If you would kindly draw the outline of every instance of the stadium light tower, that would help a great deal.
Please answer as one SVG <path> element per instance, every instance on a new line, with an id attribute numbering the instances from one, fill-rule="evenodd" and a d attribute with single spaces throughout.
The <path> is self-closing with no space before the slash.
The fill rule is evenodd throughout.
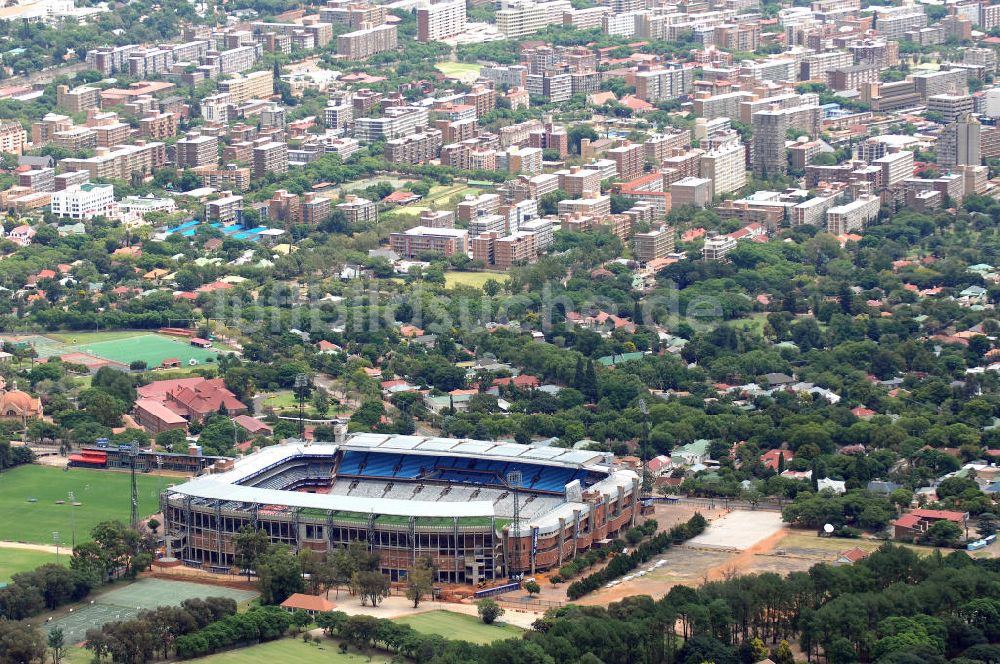
<path id="1" fill-rule="evenodd" d="M 646 488 L 648 478 L 647 457 L 647 448 L 649 441 L 649 412 L 647 403 L 645 398 L 640 398 L 638 402 L 639 409 L 643 416 L 643 437 L 639 447 L 639 453 L 641 465 L 640 490 L 640 495 Z"/>
<path id="2" fill-rule="evenodd" d="M 305 389 L 309 382 L 309 377 L 304 373 L 300 373 L 295 376 L 294 385 L 297 393 L 299 404 L 299 436 L 300 440 L 304 440 L 304 415 Z"/>
<path id="3" fill-rule="evenodd" d="M 520 525 L 519 502 L 519 489 L 522 484 L 523 477 L 521 470 L 515 470 L 507 473 L 505 480 L 508 486 L 512 491 L 513 495 L 513 518 L 511 530 L 511 541 L 518 546 L 520 545 Z M 512 579 L 520 573 L 519 559 L 519 555 L 513 551 L 514 546 L 510 546 L 511 554 L 511 559 L 508 563 L 508 574 Z"/>
<path id="4" fill-rule="evenodd" d="M 133 529 L 138 530 L 139 526 L 139 509 L 136 473 L 136 467 L 138 452 L 138 441 L 133 441 L 131 444 L 119 446 L 119 451 L 124 453 L 129 460 L 131 483 L 131 515 L 130 524 Z"/>

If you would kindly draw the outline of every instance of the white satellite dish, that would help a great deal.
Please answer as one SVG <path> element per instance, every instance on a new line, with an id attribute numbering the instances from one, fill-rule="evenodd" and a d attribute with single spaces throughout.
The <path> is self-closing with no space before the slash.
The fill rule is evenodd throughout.
<path id="1" fill-rule="evenodd" d="M 189 364 L 190 366 L 194 366 L 198 364 L 198 360 L 194 358 L 190 358 L 189 360 Z"/>
<path id="2" fill-rule="evenodd" d="M 825 533 L 829 534 L 833 533 L 835 529 L 833 525 L 828 523 L 824 525 L 823 529 Z"/>

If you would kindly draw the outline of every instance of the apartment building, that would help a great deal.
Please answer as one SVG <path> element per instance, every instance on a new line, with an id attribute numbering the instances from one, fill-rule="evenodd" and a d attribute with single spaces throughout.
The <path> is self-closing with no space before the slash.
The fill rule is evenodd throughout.
<path id="1" fill-rule="evenodd" d="M 737 240 L 728 234 L 721 235 L 711 232 L 705 240 L 702 249 L 702 258 L 706 261 L 726 261 L 728 255 L 737 245 Z"/>
<path id="2" fill-rule="evenodd" d="M 345 129 L 349 126 L 353 119 L 353 106 L 345 100 L 341 99 L 339 100 L 331 100 L 324 110 L 324 126 L 329 129 L 338 130 Z"/>
<path id="3" fill-rule="evenodd" d="M 699 163 L 700 176 L 711 181 L 712 185 L 711 196 L 715 197 L 741 189 L 747 184 L 746 148 L 737 138 L 710 150 L 701 155 Z"/>
<path id="4" fill-rule="evenodd" d="M 57 100 L 57 107 L 62 110 L 68 113 L 84 113 L 88 110 L 98 108 L 100 103 L 100 89 L 88 86 L 80 86 L 71 89 L 66 85 L 58 85 L 56 88 Z"/>
<path id="5" fill-rule="evenodd" d="M 669 133 L 656 134 L 647 139 L 643 144 L 645 160 L 658 164 L 667 157 L 672 155 L 675 150 L 682 150 L 691 146 L 691 130 L 685 129 L 683 130 L 674 130 Z"/>
<path id="6" fill-rule="evenodd" d="M 200 177 L 204 186 L 220 190 L 227 190 L 244 191 L 249 187 L 252 177 L 252 173 L 250 167 L 241 167 L 234 164 L 227 164 L 219 168 L 213 164 L 192 169 L 195 174 Z"/>
<path id="7" fill-rule="evenodd" d="M 675 249 L 675 233 L 672 226 L 663 226 L 643 233 L 635 233 L 633 240 L 634 258 L 641 263 L 647 263 L 654 260 L 665 257 Z"/>
<path id="8" fill-rule="evenodd" d="M 171 112 L 162 112 L 155 110 L 145 114 L 139 121 L 140 129 L 140 135 L 144 138 L 156 140 L 163 140 L 174 137 L 177 133 L 178 127 L 178 114 Z"/>
<path id="9" fill-rule="evenodd" d="M 496 22 L 498 30 L 508 39 L 515 39 L 536 33 L 548 25 L 562 25 L 565 12 L 573 11 L 570 0 L 553 0 L 549 2 L 537 3 L 530 0 L 521 0 L 509 3 L 496 12 Z"/>
<path id="10" fill-rule="evenodd" d="M 80 185 L 75 185 L 61 191 L 54 191 L 51 195 L 51 211 L 54 216 L 79 220 L 88 220 L 98 216 L 110 216 L 115 207 L 114 190 L 113 185 L 107 184 L 103 185 L 89 183 Z"/>
<path id="11" fill-rule="evenodd" d="M 642 178 L 645 161 L 644 148 L 642 144 L 626 144 L 607 150 L 605 156 L 615 162 L 619 180 L 626 182 Z"/>
<path id="12" fill-rule="evenodd" d="M 861 230 L 878 217 L 880 206 L 880 196 L 869 194 L 863 194 L 849 203 L 832 207 L 827 210 L 827 231 L 834 235 L 843 235 Z"/>
<path id="13" fill-rule="evenodd" d="M 55 190 L 55 171 L 51 168 L 38 168 L 27 171 L 18 174 L 18 186 L 27 188 L 34 192 L 50 192 Z"/>
<path id="14" fill-rule="evenodd" d="M 559 202 L 557 208 L 558 215 L 561 217 L 566 215 L 573 216 L 580 215 L 598 219 L 603 218 L 611 214 L 610 196 L 606 195 L 601 195 L 594 192 L 588 192 L 583 197 L 576 199 L 566 199 Z"/>
<path id="15" fill-rule="evenodd" d="M 216 136 L 208 135 L 192 132 L 183 139 L 178 140 L 175 145 L 176 153 L 176 163 L 178 168 L 194 168 L 202 166 L 213 166 L 218 163 L 219 155 L 219 142 Z"/>
<path id="16" fill-rule="evenodd" d="M 641 70 L 635 74 L 636 96 L 645 101 L 653 103 L 676 98 L 692 91 L 694 79 L 692 69 L 680 67 L 657 69 L 645 71 Z"/>
<path id="17" fill-rule="evenodd" d="M 521 174 L 534 175 L 541 174 L 543 161 L 543 149 L 527 147 L 511 146 L 505 151 L 497 152 L 497 168 L 512 174 Z"/>
<path id="18" fill-rule="evenodd" d="M 23 127 L 19 122 L 10 120 L 0 121 L 0 152 L 10 154 L 19 155 L 23 153 L 24 146 L 27 141 L 27 133 Z"/>
<path id="19" fill-rule="evenodd" d="M 333 205 L 331 200 L 314 192 L 308 192 L 304 194 L 301 204 L 301 219 L 302 223 L 313 225 L 320 223 L 329 218 L 333 211 Z"/>
<path id="20" fill-rule="evenodd" d="M 397 26 L 386 24 L 372 27 L 368 27 L 352 32 L 337 36 L 337 54 L 349 60 L 363 60 L 379 53 L 396 50 L 397 46 Z"/>
<path id="21" fill-rule="evenodd" d="M 486 65 L 480 68 L 480 77 L 493 82 L 499 86 L 506 86 L 511 88 L 524 87 L 526 84 L 528 72 L 528 68 L 523 65 Z"/>
<path id="22" fill-rule="evenodd" d="M 788 115 L 782 111 L 761 111 L 753 114 L 753 174 L 761 177 L 787 174 L 787 157 L 785 149 L 786 134 L 789 127 Z"/>
<path id="23" fill-rule="evenodd" d="M 584 169 L 578 166 L 574 166 L 567 170 L 562 170 L 555 173 L 558 177 L 559 189 L 566 192 L 571 197 L 581 197 L 586 192 L 600 192 L 601 175 L 598 171 L 589 169 Z"/>
<path id="24" fill-rule="evenodd" d="M 827 83 L 831 89 L 839 91 L 858 90 L 865 84 L 878 82 L 880 70 L 873 65 L 860 64 L 844 67 L 833 68 L 827 72 Z"/>
<path id="25" fill-rule="evenodd" d="M 104 46 L 87 51 L 85 59 L 89 69 L 96 70 L 106 76 L 116 72 L 123 72 L 128 70 L 127 64 L 129 56 L 140 48 L 138 45 L 125 45 L 121 46 Z"/>
<path id="26" fill-rule="evenodd" d="M 414 133 L 420 129 L 428 126 L 429 113 L 426 107 L 410 106 L 398 106 L 386 108 L 382 117 L 376 118 L 357 118 L 354 123 L 355 138 L 360 142 L 367 143 L 392 140 Z"/>
<path id="27" fill-rule="evenodd" d="M 877 7 L 873 7 L 875 19 L 875 29 L 887 40 L 899 41 L 903 39 L 904 33 L 910 30 L 922 28 L 928 26 L 928 18 L 922 7 L 918 6 L 892 7 Z"/>
<path id="28" fill-rule="evenodd" d="M 438 41 L 461 34 L 465 32 L 467 19 L 465 0 L 451 0 L 432 4 L 425 7 L 418 7 L 416 12 L 417 24 L 417 40 L 421 42 Z"/>
<path id="29" fill-rule="evenodd" d="M 456 206 L 456 210 L 459 221 L 466 223 L 472 222 L 474 219 L 488 215 L 495 215 L 499 210 L 502 203 L 501 197 L 497 194 L 482 194 L 478 196 L 468 196 Z"/>
<path id="30" fill-rule="evenodd" d="M 240 105 L 252 99 L 267 99 L 274 94 L 273 70 L 267 70 L 251 72 L 244 75 L 239 74 L 219 82 L 219 88 L 220 94 L 229 94 L 232 104 Z"/>
<path id="31" fill-rule="evenodd" d="M 444 228 L 431 228 L 418 226 L 402 232 L 392 233 L 389 239 L 390 248 L 397 254 L 402 257 L 413 259 L 427 253 L 438 253 L 447 256 L 458 254 L 467 254 L 469 249 L 469 231 L 464 229 Z"/>
<path id="32" fill-rule="evenodd" d="M 882 172 L 881 180 L 883 188 L 888 189 L 901 182 L 905 179 L 912 176 L 914 164 L 914 153 L 909 151 L 894 151 L 870 162 L 873 166 L 881 168 Z"/>
<path id="33" fill-rule="evenodd" d="M 160 142 L 148 142 L 140 140 L 133 145 L 121 145 L 110 148 L 97 148 L 97 154 L 90 158 L 68 158 L 60 161 L 61 171 L 86 171 L 92 180 L 100 178 L 130 180 L 134 176 L 149 177 L 154 170 L 163 166 L 166 161 L 165 145 Z"/>
<path id="34" fill-rule="evenodd" d="M 437 157 L 442 144 L 442 132 L 438 129 L 430 128 L 417 133 L 386 141 L 384 151 L 386 159 L 391 163 L 408 163 L 415 164 L 428 162 Z"/>
<path id="35" fill-rule="evenodd" d="M 276 173 L 280 174 L 287 173 L 289 165 L 287 144 L 283 142 L 269 141 L 255 146 L 252 151 L 253 159 L 253 178 L 262 178 L 268 173 Z"/>
<path id="36" fill-rule="evenodd" d="M 962 166 L 966 165 L 977 166 L 982 164 L 982 128 L 980 124 L 972 114 L 966 113 L 957 120 L 945 126 L 942 130 L 937 143 L 938 164 L 947 167 Z"/>
<path id="37" fill-rule="evenodd" d="M 205 216 L 209 221 L 216 222 L 226 225 L 242 221 L 243 202 L 244 200 L 243 196 L 235 195 L 228 191 L 222 191 L 217 199 L 207 202 L 205 206 Z"/>
<path id="38" fill-rule="evenodd" d="M 528 74 L 526 84 L 527 91 L 530 95 L 543 98 L 552 103 L 558 103 L 566 101 L 572 96 L 572 75 L 568 73 L 547 74 Z"/>
<path id="39" fill-rule="evenodd" d="M 671 207 L 691 206 L 703 208 L 712 203 L 712 181 L 706 178 L 685 177 L 670 185 Z"/>
<path id="40" fill-rule="evenodd" d="M 854 56 L 848 51 L 833 50 L 808 55 L 801 60 L 799 67 L 799 80 L 825 82 L 827 81 L 827 73 L 833 70 L 854 65 Z"/>
<path id="41" fill-rule="evenodd" d="M 351 224 L 359 224 L 376 221 L 377 219 L 377 204 L 367 199 L 352 194 L 348 194 L 343 202 L 335 206 L 337 211 L 343 213 L 347 222 Z"/>

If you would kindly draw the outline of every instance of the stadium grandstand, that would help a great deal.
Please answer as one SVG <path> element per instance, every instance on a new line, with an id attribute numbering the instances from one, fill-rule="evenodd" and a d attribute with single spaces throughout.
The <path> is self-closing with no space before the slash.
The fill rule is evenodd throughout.
<path id="1" fill-rule="evenodd" d="M 206 474 L 163 493 L 161 500 L 167 534 L 173 553 L 186 563 L 216 569 L 235 565 L 232 536 L 249 523 L 265 530 L 273 541 L 298 549 L 329 550 L 362 540 L 381 555 L 382 571 L 393 581 L 402 580 L 418 556 L 430 556 L 435 562 L 438 582 L 476 583 L 559 567 L 580 553 L 634 525 L 640 512 L 638 474 L 614 466 L 611 454 L 494 442 L 395 435 L 355 434 L 338 444 L 286 444 L 268 447 L 235 462 L 231 470 Z"/>

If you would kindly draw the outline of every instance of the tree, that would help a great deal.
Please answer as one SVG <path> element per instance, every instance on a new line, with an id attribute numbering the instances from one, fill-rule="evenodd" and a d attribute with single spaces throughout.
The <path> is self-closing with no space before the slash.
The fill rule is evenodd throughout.
<path id="1" fill-rule="evenodd" d="M 285 546 L 271 546 L 266 555 L 260 558 L 257 565 L 258 589 L 261 594 L 261 603 L 265 605 L 278 605 L 293 594 L 304 591 L 304 583 L 301 566 L 298 558 Z"/>
<path id="2" fill-rule="evenodd" d="M 530 597 L 539 593 L 540 593 L 541 589 L 540 585 L 536 581 L 532 580 L 524 584 L 524 588 L 528 593 Z"/>
<path id="3" fill-rule="evenodd" d="M 161 524 L 156 518 L 152 518 L 148 520 L 146 525 L 153 534 L 157 534 L 156 533 Z"/>
<path id="4" fill-rule="evenodd" d="M 489 625 L 493 624 L 496 620 L 504 615 L 505 611 L 496 601 L 487 598 L 477 602 L 477 611 L 483 623 Z"/>
<path id="5" fill-rule="evenodd" d="M 249 581 L 260 560 L 267 552 L 270 545 L 270 538 L 263 529 L 256 529 L 251 525 L 246 525 L 233 538 L 235 561 L 238 567 L 246 573 Z"/>
<path id="6" fill-rule="evenodd" d="M 390 585 L 387 577 L 377 570 L 369 571 L 357 571 L 352 575 L 351 584 L 356 593 L 360 594 L 362 598 L 362 605 L 365 606 L 370 600 L 372 607 L 377 606 L 388 593 Z"/>
<path id="7" fill-rule="evenodd" d="M 16 622 L 0 620 L 0 664 L 30 664 L 44 660 L 47 652 L 46 641 L 40 632 L 26 624 Z"/>
<path id="8" fill-rule="evenodd" d="M 423 597 L 431 593 L 433 589 L 433 576 L 434 572 L 432 559 L 426 556 L 422 556 L 416 560 L 415 565 L 408 570 L 407 575 L 407 582 L 406 595 L 407 599 L 413 602 L 413 608 L 417 608 Z"/>
<path id="9" fill-rule="evenodd" d="M 64 634 L 62 629 L 54 626 L 48 634 L 47 643 L 52 655 L 53 664 L 60 664 L 62 657 L 64 645 Z"/>
<path id="10" fill-rule="evenodd" d="M 922 537 L 921 542 L 936 546 L 940 546 L 945 547 L 954 546 L 964 534 L 962 528 L 956 523 L 942 519 L 933 523 Z"/>

